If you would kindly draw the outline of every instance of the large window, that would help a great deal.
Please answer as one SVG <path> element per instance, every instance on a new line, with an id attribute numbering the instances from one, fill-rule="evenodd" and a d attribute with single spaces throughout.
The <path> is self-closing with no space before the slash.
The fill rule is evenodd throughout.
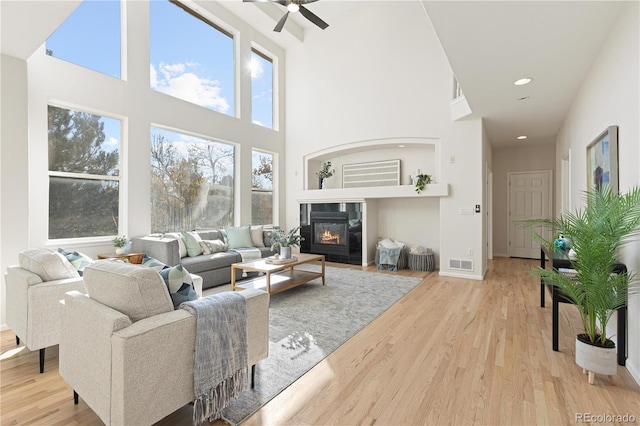
<path id="1" fill-rule="evenodd" d="M 252 47 L 251 58 L 252 96 L 252 122 L 259 125 L 269 128 L 273 128 L 273 61 L 266 55 L 253 48 Z"/>
<path id="2" fill-rule="evenodd" d="M 120 138 L 121 132 L 121 124 L 120 120 L 99 116 L 49 105 L 48 110 L 49 208 L 49 239 L 90 237 L 115 235 L 119 233 Z"/>
<path id="3" fill-rule="evenodd" d="M 165 232 L 183 230 L 222 228 L 233 225 L 234 187 L 234 149 L 232 145 L 173 132 L 158 128 L 151 128 L 151 227 L 153 232 Z"/>
<path id="4" fill-rule="evenodd" d="M 274 155 L 254 150 L 252 152 L 252 213 L 252 223 L 257 225 L 273 223 L 273 156 Z"/>
<path id="5" fill-rule="evenodd" d="M 119 1 L 84 0 L 46 41 L 46 48 L 47 54 L 117 78 L 121 77 L 121 20 L 120 13 L 121 5 Z"/>
<path id="6" fill-rule="evenodd" d="M 162 0 L 150 1 L 150 74 L 151 88 L 164 93 L 207 108 L 229 115 L 235 115 L 234 104 L 234 40 L 232 35 L 179 3 Z"/>

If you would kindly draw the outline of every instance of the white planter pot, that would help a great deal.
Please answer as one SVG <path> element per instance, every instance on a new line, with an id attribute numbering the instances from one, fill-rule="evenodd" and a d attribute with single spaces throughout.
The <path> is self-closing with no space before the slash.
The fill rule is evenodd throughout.
<path id="1" fill-rule="evenodd" d="M 288 259 L 292 257 L 291 251 L 291 247 L 280 247 L 280 257 L 286 259 Z"/>
<path id="2" fill-rule="evenodd" d="M 121 255 L 124 254 L 124 248 L 120 247 L 117 247 L 115 251 L 117 255 Z"/>
<path id="3" fill-rule="evenodd" d="M 593 345 L 583 342 L 576 336 L 576 363 L 584 370 L 589 373 L 589 383 L 593 385 L 594 373 L 611 376 L 617 374 L 617 370 L 616 347 L 608 348 Z"/>

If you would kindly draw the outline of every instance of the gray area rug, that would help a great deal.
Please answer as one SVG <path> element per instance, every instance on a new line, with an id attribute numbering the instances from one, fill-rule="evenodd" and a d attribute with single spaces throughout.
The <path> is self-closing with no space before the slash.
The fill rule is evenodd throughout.
<path id="1" fill-rule="evenodd" d="M 325 267 L 326 285 L 322 286 L 320 279 L 272 296 L 270 304 L 270 334 L 269 357 L 257 363 L 255 388 L 244 393 L 224 410 L 223 419 L 234 425 L 239 424 L 255 412 L 396 302 L 418 284 L 422 279 L 330 267 Z M 230 289 L 226 286 L 206 291 L 204 295 Z M 304 267 L 311 270 L 314 266 Z"/>

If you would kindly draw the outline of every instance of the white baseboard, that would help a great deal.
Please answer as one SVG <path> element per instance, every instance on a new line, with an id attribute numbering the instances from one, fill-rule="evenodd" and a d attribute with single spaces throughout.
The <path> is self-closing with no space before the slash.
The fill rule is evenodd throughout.
<path id="1" fill-rule="evenodd" d="M 10 330 L 8 329 L 10 329 L 6 323 L 0 326 L 0 331 Z"/>
<path id="2" fill-rule="evenodd" d="M 638 385 L 640 385 L 640 366 L 635 365 L 633 362 L 628 359 L 627 358 L 625 365 L 625 366 L 630 373 L 631 375 Z"/>
<path id="3" fill-rule="evenodd" d="M 495 253 L 494 251 L 493 256 L 494 257 L 509 257 L 509 255 L 504 253 Z"/>
<path id="4" fill-rule="evenodd" d="M 485 278 L 481 275 L 474 275 L 466 274 L 451 272 L 446 272 L 440 271 L 439 274 L 441 276 L 445 276 L 459 278 L 478 280 L 482 281 Z"/>

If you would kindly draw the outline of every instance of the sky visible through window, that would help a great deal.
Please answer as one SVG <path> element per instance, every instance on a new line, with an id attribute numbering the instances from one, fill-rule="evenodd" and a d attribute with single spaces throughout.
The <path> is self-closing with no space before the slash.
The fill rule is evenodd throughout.
<path id="1" fill-rule="evenodd" d="M 151 88 L 228 115 L 234 116 L 234 54 L 233 39 L 202 21 L 189 14 L 179 7 L 164 0 L 153 0 L 149 2 L 150 18 L 150 68 Z M 113 77 L 120 78 L 121 35 L 120 2 L 112 0 L 84 0 L 46 41 L 46 48 L 53 56 Z M 252 78 L 252 122 L 268 128 L 273 128 L 272 88 L 273 64 L 252 52 L 251 74 Z M 119 122 L 112 120 L 104 120 L 106 139 L 112 143 L 120 142 L 121 138 Z M 85 110 L 91 112 L 89 106 Z"/>

